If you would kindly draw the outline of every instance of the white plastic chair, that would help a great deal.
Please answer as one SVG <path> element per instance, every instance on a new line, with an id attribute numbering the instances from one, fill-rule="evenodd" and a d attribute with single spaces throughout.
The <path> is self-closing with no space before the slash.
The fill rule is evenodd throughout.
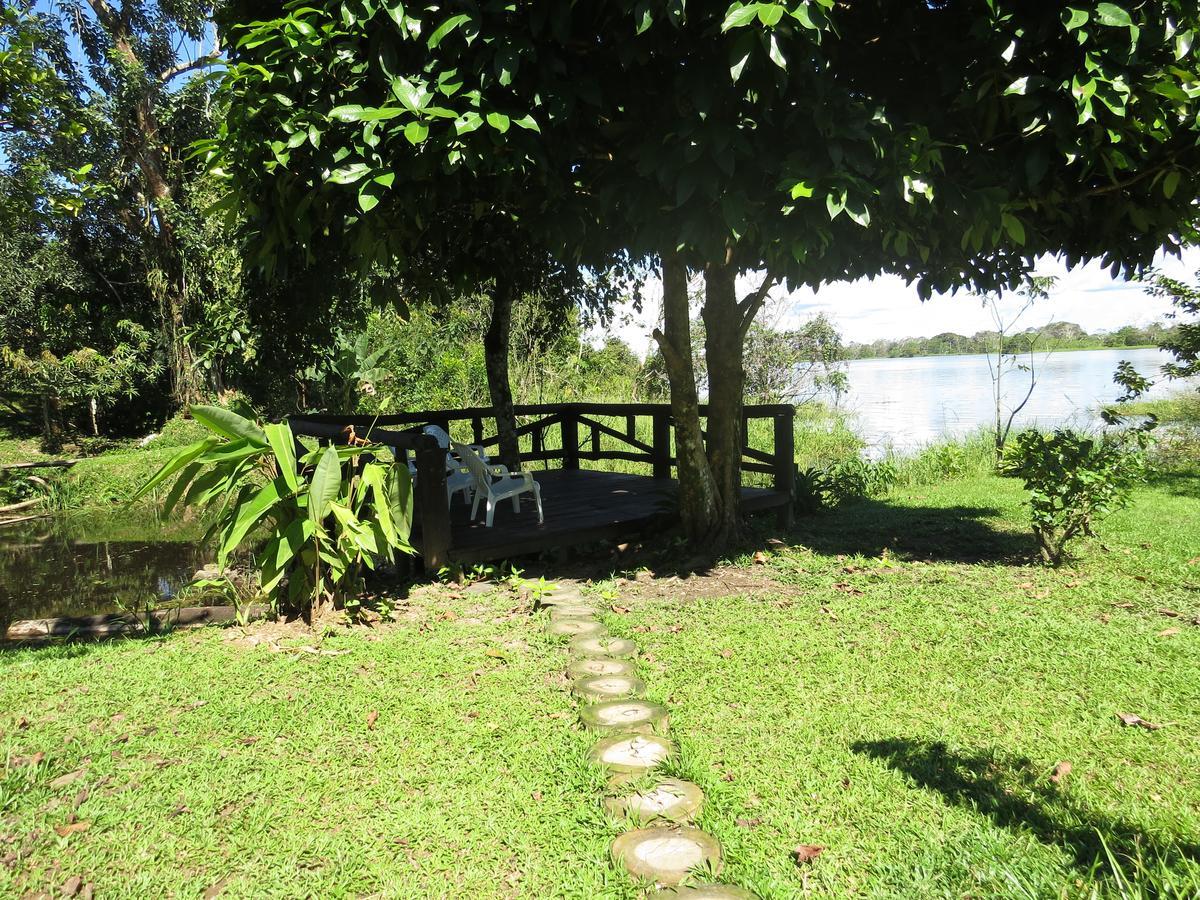
<path id="1" fill-rule="evenodd" d="M 472 502 L 475 478 L 466 470 L 461 461 L 449 452 L 452 441 L 447 433 L 437 425 L 428 425 L 423 428 L 422 432 L 435 438 L 441 448 L 447 450 L 446 461 L 446 475 L 447 503 L 451 502 L 455 493 L 463 492 L 464 503 Z M 470 447 L 486 462 L 488 457 L 483 446 L 472 446 Z M 417 474 L 415 463 L 410 459 L 408 466 L 411 476 L 415 482 Z"/>
<path id="2" fill-rule="evenodd" d="M 461 459 L 474 482 L 474 497 L 471 514 L 472 520 L 476 517 L 480 503 L 486 496 L 486 510 L 485 521 L 486 527 L 492 527 L 496 505 L 504 499 L 511 498 L 515 512 L 520 512 L 520 495 L 532 492 L 535 502 L 539 525 L 544 523 L 540 486 L 529 472 L 511 472 L 503 465 L 486 463 L 468 446 L 452 443 L 452 450 Z"/>

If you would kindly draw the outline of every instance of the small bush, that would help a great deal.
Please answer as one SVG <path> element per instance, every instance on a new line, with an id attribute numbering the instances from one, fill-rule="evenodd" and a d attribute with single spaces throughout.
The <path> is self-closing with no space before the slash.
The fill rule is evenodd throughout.
<path id="1" fill-rule="evenodd" d="M 795 486 L 796 508 L 801 513 L 810 513 L 822 508 L 833 508 L 859 500 L 885 494 L 896 483 L 896 466 L 889 460 L 870 461 L 855 457 L 836 463 L 823 469 L 811 468 L 797 471 Z"/>
<path id="2" fill-rule="evenodd" d="M 1051 566 L 1062 562 L 1068 544 L 1079 535 L 1091 535 L 1094 522 L 1127 504 L 1133 487 L 1145 480 L 1147 470 L 1145 450 L 1150 439 L 1147 432 L 1136 429 L 1093 437 L 1068 429 L 1045 433 L 1030 429 L 1020 433 L 1006 451 L 1003 467 L 1005 472 L 1022 478 L 1029 493 L 1032 526 L 1044 561 Z"/>

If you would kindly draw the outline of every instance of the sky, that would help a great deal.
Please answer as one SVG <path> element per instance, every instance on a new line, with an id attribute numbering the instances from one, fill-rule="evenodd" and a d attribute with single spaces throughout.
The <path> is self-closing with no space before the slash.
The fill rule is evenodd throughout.
<path id="1" fill-rule="evenodd" d="M 846 342 L 867 343 L 882 338 L 925 337 L 948 331 L 967 335 L 995 327 L 991 315 L 978 298 L 962 292 L 956 295 L 937 295 L 922 303 L 915 289 L 896 276 L 886 276 L 871 280 L 832 283 L 815 292 L 805 289 L 789 293 L 781 287 L 772 292 L 770 304 L 761 312 L 759 322 L 781 329 L 794 328 L 823 311 L 833 319 Z M 1019 328 L 1042 325 L 1052 321 L 1071 321 L 1091 332 L 1114 330 L 1128 324 L 1143 325 L 1163 318 L 1170 308 L 1168 302 L 1148 296 L 1141 285 L 1114 278 L 1096 262 L 1069 270 L 1060 261 L 1046 257 L 1035 268 L 1036 274 L 1058 276 L 1058 281 L 1049 298 L 1037 302 L 1020 321 Z M 661 318 L 661 284 L 656 280 L 647 283 L 642 313 L 637 314 L 628 305 L 620 309 L 612 331 L 643 357 L 650 349 L 652 329 Z M 1165 274 L 1190 279 L 1200 268 L 1200 246 L 1187 249 L 1181 258 L 1162 257 L 1156 263 Z M 1001 312 L 1006 318 L 1015 314 L 1024 300 L 1011 294 L 1001 298 Z M 739 281 L 739 293 L 744 295 L 757 284 L 752 276 Z"/>

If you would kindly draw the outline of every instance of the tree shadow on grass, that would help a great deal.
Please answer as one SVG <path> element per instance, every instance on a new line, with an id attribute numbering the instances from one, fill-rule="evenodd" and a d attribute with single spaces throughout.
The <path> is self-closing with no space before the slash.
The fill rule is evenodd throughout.
<path id="1" fill-rule="evenodd" d="M 1200 499 L 1200 474 L 1189 471 L 1165 471 L 1154 474 L 1148 481 L 1149 486 L 1176 496 L 1191 499 Z"/>
<path id="2" fill-rule="evenodd" d="M 877 557 L 885 548 L 893 555 L 910 559 L 972 563 L 989 562 L 1025 563 L 1037 554 L 1036 542 L 1030 532 L 999 529 L 985 520 L 999 518 L 1001 514 L 997 508 L 974 506 L 921 507 L 892 504 L 878 500 L 863 500 L 824 514 L 805 517 L 798 520 L 791 537 L 817 551 L 828 554 L 858 554 Z"/>
<path id="3" fill-rule="evenodd" d="M 1147 833 L 1136 826 L 1091 808 L 1072 797 L 1069 790 L 1053 783 L 1048 772 L 1040 771 L 1031 760 L 994 750 L 968 754 L 951 751 L 944 743 L 905 739 L 858 742 L 851 747 L 856 752 L 881 761 L 912 779 L 918 787 L 939 792 L 947 802 L 968 808 L 991 819 L 996 825 L 1029 834 L 1047 845 L 1062 848 L 1072 855 L 1074 866 L 1085 874 L 1117 879 L 1112 870 L 1109 855 L 1124 869 L 1183 867 L 1200 874 L 1200 843 Z"/>

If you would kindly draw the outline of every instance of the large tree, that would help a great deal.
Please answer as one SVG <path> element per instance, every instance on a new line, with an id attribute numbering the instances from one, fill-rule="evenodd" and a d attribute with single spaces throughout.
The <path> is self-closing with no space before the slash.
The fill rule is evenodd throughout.
<path id="1" fill-rule="evenodd" d="M 201 388 L 187 337 L 191 307 L 185 229 L 187 164 L 183 158 L 189 144 L 209 131 L 209 90 L 188 80 L 221 58 L 211 27 L 212 0 L 165 2 L 154 0 L 72 0 L 45 4 L 19 0 L 0 13 L 0 127 L 4 133 L 7 161 L 25 176 L 41 174 L 43 211 L 76 214 L 89 202 L 114 208 L 123 228 L 139 248 L 144 272 L 142 280 L 156 298 L 173 394 L 178 404 L 196 399 Z M 65 194 L 60 188 L 74 176 L 83 190 Z"/>
<path id="2" fill-rule="evenodd" d="M 267 240 L 280 244 L 337 225 L 365 246 L 404 254 L 420 239 L 414 222 L 439 193 L 465 181 L 486 183 L 491 197 L 538 244 L 573 262 L 606 259 L 616 250 L 661 261 L 665 327 L 657 334 L 671 384 L 685 528 L 697 540 L 719 548 L 738 528 L 744 339 L 774 283 L 819 285 L 834 279 L 894 272 L 916 282 L 923 294 L 960 287 L 987 290 L 1017 283 L 1039 255 L 1061 252 L 1071 262 L 1098 257 L 1117 269 L 1145 266 L 1160 247 L 1177 244 L 1180 223 L 1192 214 L 1200 180 L 1197 120 L 1200 73 L 1190 47 L 1200 14 L 1189 0 L 1159 0 L 1128 7 L 1106 1 L 1065 8 L 1016 0 L 898 4 L 882 0 L 730 3 L 726 0 L 588 0 L 567 4 L 514 4 L 501 0 L 407 8 L 395 3 L 299 2 L 241 36 L 227 83 L 232 127 L 221 147 L 221 164 L 261 218 Z M 688 274 L 702 274 L 709 415 L 706 437 L 701 430 L 687 303 Z M 739 296 L 737 277 L 761 272 L 759 286 Z M 358 198 L 360 212 L 344 220 L 344 195 Z"/>

